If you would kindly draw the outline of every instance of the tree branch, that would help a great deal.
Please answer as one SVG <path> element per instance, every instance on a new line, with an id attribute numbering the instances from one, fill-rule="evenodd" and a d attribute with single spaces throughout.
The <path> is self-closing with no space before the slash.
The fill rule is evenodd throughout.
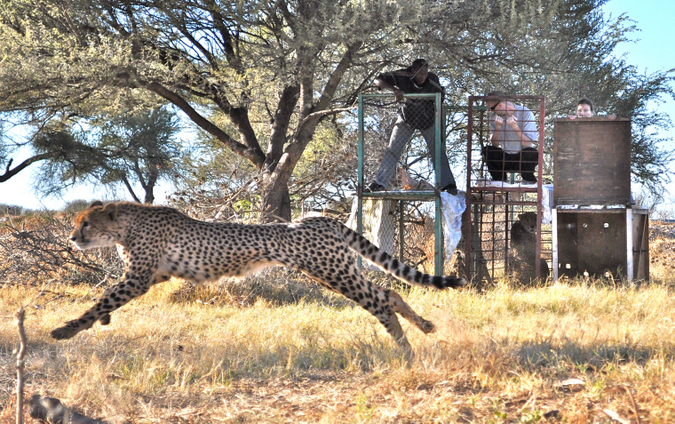
<path id="1" fill-rule="evenodd" d="M 258 169 L 262 168 L 264 161 L 264 154 L 260 148 L 250 148 L 243 144 L 236 141 L 221 129 L 198 113 L 186 100 L 176 93 L 155 82 L 146 83 L 146 88 L 171 102 L 179 108 L 196 124 L 205 131 L 210 134 L 223 143 L 234 152 L 251 161 Z"/>
<path id="2" fill-rule="evenodd" d="M 16 424 L 23 424 L 23 412 L 24 396 L 23 392 L 24 386 L 24 359 L 26 348 L 26 335 L 24 327 L 24 323 L 25 311 L 23 306 L 16 312 L 15 316 L 20 338 L 19 348 L 15 351 L 17 359 L 17 391 Z"/>
<path id="3" fill-rule="evenodd" d="M 213 20 L 214 27 L 220 35 L 222 39 L 225 56 L 228 62 L 236 71 L 240 75 L 244 73 L 244 68 L 239 58 L 234 49 L 232 37 L 225 24 L 225 19 L 219 10 L 214 1 L 210 0 L 207 3 L 209 8 L 209 12 Z"/>
<path id="4" fill-rule="evenodd" d="M 130 194 L 133 198 L 135 202 L 140 203 L 142 203 L 133 190 L 129 181 L 126 177 L 127 176 L 123 176 L 122 179 L 122 181 L 125 186 Z"/>
<path id="5" fill-rule="evenodd" d="M 291 121 L 291 117 L 298 100 L 300 88 L 298 85 L 293 85 L 285 87 L 279 100 L 277 108 L 274 115 L 270 140 L 265 162 L 265 169 L 274 170 L 283 152 L 283 147 L 286 142 L 288 129 Z"/>
<path id="6" fill-rule="evenodd" d="M 8 180 L 15 175 L 27 167 L 36 162 L 47 159 L 55 155 L 52 153 L 46 153 L 37 155 L 25 160 L 20 164 L 14 168 L 10 169 L 13 162 L 13 158 L 9 160 L 6 166 L 4 174 L 0 175 L 0 182 L 4 182 Z"/>
<path id="7" fill-rule="evenodd" d="M 359 108 L 357 105 L 349 107 L 332 109 L 330 109 L 317 111 L 310 114 L 304 118 L 301 124 L 308 122 L 309 120 L 329 115 L 352 110 Z"/>
<path id="8" fill-rule="evenodd" d="M 363 44 L 363 42 L 359 41 L 349 46 L 335 69 L 331 74 L 320 98 L 314 110 L 325 110 L 333 99 L 336 91 L 344 75 L 352 63 L 353 56 L 356 54 Z"/>

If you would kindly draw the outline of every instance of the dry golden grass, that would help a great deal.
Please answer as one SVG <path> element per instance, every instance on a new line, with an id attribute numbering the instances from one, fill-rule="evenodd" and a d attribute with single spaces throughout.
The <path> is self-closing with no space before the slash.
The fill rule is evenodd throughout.
<path id="1" fill-rule="evenodd" d="M 439 332 L 428 336 L 403 323 L 417 355 L 408 363 L 374 318 L 341 298 L 316 288 L 279 301 L 274 284 L 268 293 L 209 287 L 188 291 L 177 281 L 167 282 L 113 314 L 111 326 L 98 326 L 60 343 L 49 338 L 49 331 L 92 305 L 88 288 L 50 285 L 46 293 L 31 303 L 25 322 L 29 340 L 26 395 L 38 394 L 56 397 L 79 412 L 115 423 L 312 422 L 610 422 L 609 414 L 634 422 L 675 422 L 675 377 L 673 357 L 675 350 L 675 295 L 671 280 L 639 287 L 605 287 L 598 285 L 559 285 L 522 291 L 504 287 L 484 293 L 409 289 L 402 294 L 418 312 L 436 322 Z M 11 317 L 18 307 L 38 295 L 38 288 L 5 287 L 0 295 L 0 406 L 0 422 L 13 422 L 14 358 L 10 355 L 19 338 Z M 259 279 L 298 278 L 280 271 L 268 271 Z"/>
<path id="2" fill-rule="evenodd" d="M 87 309 L 103 289 L 52 283 L 43 291 L 32 282 L 0 281 L 0 424 L 14 422 L 15 358 L 11 355 L 19 340 L 13 317 L 19 306 L 30 302 L 25 320 L 29 344 L 26 362 L 26 397 L 36 394 L 56 397 L 79 412 L 112 423 L 256 423 L 317 422 L 322 423 L 585 422 L 675 422 L 675 315 L 674 238 L 671 234 L 650 242 L 652 284 L 607 286 L 597 282 L 579 282 L 522 290 L 502 286 L 482 293 L 398 288 L 402 295 L 419 313 L 435 322 L 438 332 L 427 336 L 403 321 L 403 326 L 416 353 L 408 362 L 375 318 L 342 298 L 310 284 L 301 276 L 278 268 L 241 282 L 191 288 L 178 281 L 166 282 L 113 314 L 109 327 L 96 326 L 70 340 L 57 342 L 49 337 L 49 332 Z"/>

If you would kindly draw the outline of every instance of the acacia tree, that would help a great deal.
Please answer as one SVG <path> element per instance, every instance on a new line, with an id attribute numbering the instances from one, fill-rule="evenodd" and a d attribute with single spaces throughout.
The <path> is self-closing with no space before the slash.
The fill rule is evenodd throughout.
<path id="1" fill-rule="evenodd" d="M 254 0 L 243 2 L 225 2 L 217 0 L 48 0 L 0 0 L 0 111 L 21 111 L 38 126 L 58 115 L 67 117 L 119 112 L 134 107 L 138 98 L 168 101 L 184 112 L 195 125 L 256 168 L 264 220 L 291 218 L 289 187 L 296 167 L 319 128 L 331 116 L 353 106 L 357 93 L 366 87 L 381 70 L 408 64 L 416 56 L 425 56 L 451 80 L 450 98 L 460 102 L 466 93 L 477 94 L 475 81 L 496 82 L 503 73 L 497 66 L 516 74 L 526 66 L 530 77 L 548 85 L 547 75 L 578 71 L 568 60 L 564 68 L 548 69 L 551 44 L 560 39 L 575 51 L 582 49 L 579 32 L 571 30 L 602 4 L 604 0 L 467 0 L 462 2 L 422 0 L 412 5 L 404 0 L 334 0 Z"/>
<path id="2" fill-rule="evenodd" d="M 337 98 L 352 95 L 356 87 L 344 83 L 357 58 L 384 53 L 391 43 L 386 34 L 397 26 L 398 5 L 387 2 L 329 2 L 315 1 L 283 2 L 147 1 L 75 1 L 66 6 L 61 2 L 48 0 L 37 4 L 29 1 L 3 2 L 2 50 L 17 59 L 3 68 L 4 81 L 3 110 L 29 110 L 34 118 L 41 119 L 65 109 L 89 109 L 124 105 L 130 90 L 153 93 L 177 106 L 200 128 L 252 163 L 260 173 L 259 187 L 262 193 L 262 209 L 270 215 L 290 219 L 288 184 L 294 168 L 321 120 L 343 106 Z M 252 113 L 256 110 L 270 110 L 265 123 L 252 121 Z M 418 16 L 412 15 L 409 22 L 414 23 Z"/>
<path id="3" fill-rule="evenodd" d="M 152 204 L 155 198 L 154 191 L 159 180 L 171 178 L 180 166 L 181 149 L 174 138 L 180 129 L 175 114 L 166 108 L 156 108 L 112 117 L 105 116 L 86 120 L 87 130 L 82 129 L 78 126 L 50 128 L 45 129 L 37 135 L 32 144 L 38 154 L 47 156 L 40 168 L 40 183 L 36 188 L 39 192 L 47 195 L 56 194 L 73 185 L 80 183 L 96 183 L 114 187 L 122 185 L 136 202 Z M 145 195 L 139 196 L 134 187 L 138 183 Z"/>

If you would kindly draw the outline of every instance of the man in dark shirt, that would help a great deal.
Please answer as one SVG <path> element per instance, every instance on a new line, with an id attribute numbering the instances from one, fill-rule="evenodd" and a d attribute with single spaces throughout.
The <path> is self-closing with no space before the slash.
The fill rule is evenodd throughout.
<path id="1" fill-rule="evenodd" d="M 416 130 L 420 131 L 426 142 L 429 150 L 433 157 L 435 150 L 435 101 L 423 99 L 407 99 L 398 112 L 398 117 L 391 134 L 389 144 L 385 151 L 384 156 L 374 179 L 366 190 L 372 192 L 385 190 L 387 184 L 393 175 L 399 158 L 405 146 L 412 138 Z M 374 81 L 378 88 L 392 91 L 397 101 L 404 101 L 404 94 L 431 93 L 438 93 L 445 94 L 437 75 L 429 72 L 427 62 L 423 59 L 416 59 L 410 67 L 381 74 Z M 441 177 L 440 188 L 452 194 L 457 194 L 456 184 L 448 163 L 446 152 L 441 150 Z"/>

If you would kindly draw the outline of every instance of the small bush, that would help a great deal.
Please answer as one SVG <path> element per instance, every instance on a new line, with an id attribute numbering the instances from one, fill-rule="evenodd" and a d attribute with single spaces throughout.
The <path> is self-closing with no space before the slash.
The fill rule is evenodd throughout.
<path id="1" fill-rule="evenodd" d="M 123 269 L 122 264 L 114 248 L 98 249 L 85 252 L 77 251 L 68 240 L 72 227 L 73 214 L 65 213 L 42 212 L 10 220 L 0 227 L 0 285 L 38 285 L 54 280 L 69 284 L 97 284 L 106 277 L 119 278 Z"/>

